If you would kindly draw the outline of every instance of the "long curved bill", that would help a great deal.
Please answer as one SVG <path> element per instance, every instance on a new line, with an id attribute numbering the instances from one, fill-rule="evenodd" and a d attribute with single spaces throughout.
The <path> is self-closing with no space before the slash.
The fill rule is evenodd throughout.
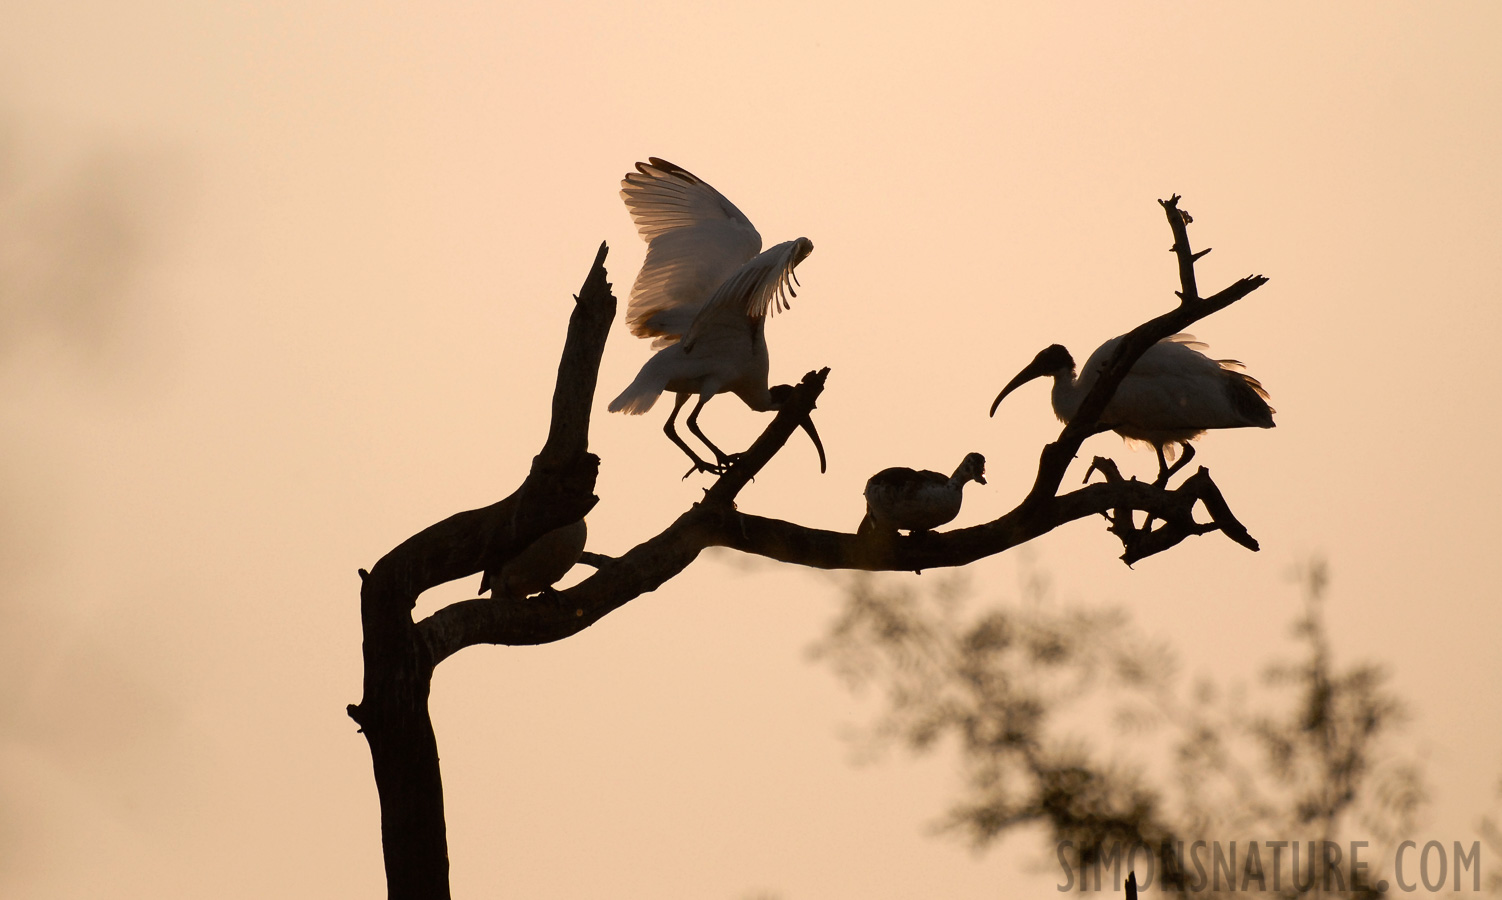
<path id="1" fill-rule="evenodd" d="M 807 416 L 800 422 L 800 426 L 807 433 L 815 446 L 819 456 L 821 474 L 827 473 L 827 468 L 825 451 L 819 436 L 813 424 L 811 416 Z"/>
<path id="2" fill-rule="evenodd" d="M 1042 359 L 1035 359 L 1003 388 L 991 405 L 989 415 L 993 417 L 999 405 L 1006 396 L 1020 386 L 1030 381 L 1048 374 L 1053 370 Z"/>

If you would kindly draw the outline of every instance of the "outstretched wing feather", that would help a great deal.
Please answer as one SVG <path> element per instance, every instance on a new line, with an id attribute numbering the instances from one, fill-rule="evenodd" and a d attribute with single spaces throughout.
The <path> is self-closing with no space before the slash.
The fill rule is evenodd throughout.
<path id="1" fill-rule="evenodd" d="M 647 163 L 636 162 L 637 172 L 627 174 L 623 179 L 620 193 L 643 239 L 649 242 L 660 234 L 679 228 L 689 228 L 711 222 L 730 221 L 754 232 L 754 226 L 738 208 L 713 187 L 682 168 L 659 158 L 651 157 Z"/>
<path id="2" fill-rule="evenodd" d="M 691 348 L 698 336 L 714 323 L 731 319 L 759 319 L 790 308 L 789 298 L 796 297 L 794 268 L 812 251 L 812 244 L 804 237 L 776 245 L 758 255 L 741 267 L 721 285 L 699 311 L 684 337 L 686 347 Z"/>
<path id="3" fill-rule="evenodd" d="M 647 257 L 633 287 L 626 314 L 627 325 L 636 336 L 656 338 L 654 348 L 670 344 L 684 334 L 707 299 L 746 262 L 756 256 L 761 246 L 761 237 L 747 217 L 717 190 L 682 168 L 654 157 L 647 163 L 636 163 L 637 172 L 626 174 L 620 194 L 648 248 Z"/>

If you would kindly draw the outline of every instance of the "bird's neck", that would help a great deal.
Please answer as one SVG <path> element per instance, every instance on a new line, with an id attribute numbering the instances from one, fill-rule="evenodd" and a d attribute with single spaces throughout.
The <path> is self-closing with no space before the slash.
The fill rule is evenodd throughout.
<path id="1" fill-rule="evenodd" d="M 1073 370 L 1052 373 L 1053 384 L 1051 392 L 1051 402 L 1057 417 L 1062 421 L 1067 422 L 1072 420 L 1089 388 L 1089 384 L 1077 379 Z"/>

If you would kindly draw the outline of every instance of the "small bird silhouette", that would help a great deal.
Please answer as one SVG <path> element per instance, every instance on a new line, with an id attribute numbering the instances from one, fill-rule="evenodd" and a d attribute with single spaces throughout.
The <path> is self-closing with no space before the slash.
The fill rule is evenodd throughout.
<path id="1" fill-rule="evenodd" d="M 563 578 L 582 556 L 587 539 L 587 527 L 585 521 L 581 520 L 547 532 L 502 566 L 498 573 L 487 571 L 482 575 L 480 593 L 491 590 L 494 598 L 518 599 L 544 591 Z"/>
<path id="2" fill-rule="evenodd" d="M 900 467 L 885 469 L 872 476 L 867 482 L 864 493 L 868 509 L 857 531 L 861 535 L 883 532 L 894 533 L 900 529 L 916 533 L 927 531 L 953 520 L 961 508 L 963 486 L 972 480 L 984 485 L 985 460 L 981 454 L 972 452 L 966 455 L 951 477 L 937 472 Z"/>

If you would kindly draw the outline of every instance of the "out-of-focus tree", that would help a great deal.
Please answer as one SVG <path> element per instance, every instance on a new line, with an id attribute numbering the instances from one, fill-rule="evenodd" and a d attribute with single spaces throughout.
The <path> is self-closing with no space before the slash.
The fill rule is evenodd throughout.
<path id="1" fill-rule="evenodd" d="M 85 362 L 109 344 L 127 316 L 132 278 L 141 262 L 156 211 L 148 201 L 150 180 L 144 162 L 117 148 L 78 139 L 45 141 L 25 140 L 13 122 L 0 122 L 0 361 L 24 342 L 46 341 L 74 363 Z"/>
<path id="2" fill-rule="evenodd" d="M 0 454 L 0 752 L 45 759 L 87 787 L 90 797 L 110 809 L 123 804 L 138 782 L 130 777 L 158 758 L 174 717 L 170 702 L 149 683 L 140 658 L 118 652 L 69 615 L 69 609 L 52 596 L 40 603 L 21 587 L 29 573 L 57 563 L 53 520 L 67 504 L 57 502 L 60 470 L 39 468 L 35 461 L 56 423 L 25 416 L 27 392 L 52 390 L 42 374 L 81 375 L 88 391 L 117 381 L 125 367 L 141 358 L 125 335 L 143 294 L 138 274 L 151 259 L 164 218 L 161 188 L 169 183 L 151 150 L 143 152 L 94 136 L 39 126 L 34 119 L 12 113 L 0 101 L 0 389 L 16 406 L 7 405 Z M 0 894 L 50 824 L 26 776 L 6 770 L 0 780 Z"/>
<path id="3" fill-rule="evenodd" d="M 1493 787 L 1492 810 L 1479 821 L 1478 828 L 1483 842 L 1489 851 L 1490 857 L 1494 859 L 1502 858 L 1502 823 L 1502 794 L 1502 778 L 1499 778 Z M 1486 877 L 1486 891 L 1493 896 L 1502 897 L 1502 872 L 1494 868 Z"/>
<path id="4" fill-rule="evenodd" d="M 952 744 L 958 748 L 967 787 L 938 825 L 983 849 L 1025 826 L 1043 826 L 1057 852 L 1064 883 L 1079 889 L 1119 889 L 1127 867 L 1136 862 L 1139 882 L 1186 896 L 1244 892 L 1250 885 L 1285 896 L 1381 896 L 1381 868 L 1373 865 L 1353 882 L 1353 869 L 1324 851 L 1342 837 L 1369 839 L 1372 862 L 1392 858 L 1391 850 L 1411 832 L 1424 795 L 1417 766 L 1392 751 L 1390 737 L 1403 712 L 1378 666 L 1362 663 L 1340 667 L 1332 657 L 1322 608 L 1328 580 L 1324 564 L 1314 563 L 1302 573 L 1307 608 L 1294 626 L 1299 657 L 1267 666 L 1264 697 L 1202 681 L 1188 690 L 1167 647 L 1140 635 L 1119 611 L 1061 607 L 1051 602 L 1045 579 L 1026 578 L 1021 602 L 969 611 L 962 582 L 943 582 L 927 591 L 865 574 L 850 578 L 842 612 L 812 652 L 858 690 L 879 690 L 883 709 L 861 738 L 871 750 L 901 745 L 921 754 Z M 1304 842 L 1301 860 L 1293 846 L 1283 847 L 1276 883 L 1272 858 L 1242 856 L 1228 885 L 1194 863 L 1193 845 L 1272 840 Z M 1107 718 L 1157 765 L 1105 753 L 1091 743 Z"/>

